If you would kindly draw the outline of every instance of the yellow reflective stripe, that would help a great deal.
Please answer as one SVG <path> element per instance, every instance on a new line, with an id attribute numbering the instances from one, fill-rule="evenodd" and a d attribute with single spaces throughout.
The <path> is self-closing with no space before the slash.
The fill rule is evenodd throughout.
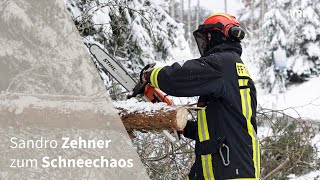
<path id="1" fill-rule="evenodd" d="M 259 180 L 259 178 L 236 178 L 234 179 L 227 179 L 230 180 Z"/>
<path id="2" fill-rule="evenodd" d="M 198 110 L 197 113 L 197 119 L 198 129 L 198 133 L 199 141 L 202 142 L 203 140 L 204 135 L 202 134 L 203 132 L 202 122 L 200 122 L 201 120 L 200 115 L 201 113 L 200 112 L 202 111 Z"/>
<path id="3" fill-rule="evenodd" d="M 197 120 L 198 124 L 198 131 L 199 141 L 202 142 L 210 139 L 210 135 L 209 134 L 207 121 L 206 116 L 205 108 L 202 109 L 197 112 L 198 122 Z"/>
<path id="4" fill-rule="evenodd" d="M 203 122 L 205 135 L 205 139 L 203 140 L 209 140 L 210 138 L 208 129 L 208 125 L 207 122 L 205 109 L 203 109 L 201 110 L 202 114 Z"/>
<path id="5" fill-rule="evenodd" d="M 158 75 L 160 71 L 163 67 L 160 67 L 155 73 L 155 87 L 158 88 L 159 88 L 158 81 Z"/>
<path id="6" fill-rule="evenodd" d="M 254 134 L 255 140 L 255 144 L 254 148 L 255 146 L 256 160 L 256 171 L 257 169 L 256 173 L 256 177 L 258 177 L 259 179 L 260 175 L 260 145 L 259 140 L 255 131 L 253 128 L 253 125 L 252 127 Z"/>
<path id="7" fill-rule="evenodd" d="M 257 151 L 258 157 L 258 174 L 257 178 L 260 178 L 260 167 L 261 169 L 260 164 L 261 166 L 260 162 L 261 158 L 260 160 L 260 153 L 261 155 L 260 151 L 261 153 L 260 148 L 260 143 L 258 138 L 257 137 L 258 144 L 257 142 L 258 148 L 258 153 Z"/>
<path id="8" fill-rule="evenodd" d="M 207 180 L 208 178 L 207 173 L 206 160 L 205 155 L 201 155 L 202 168 L 203 172 L 204 179 Z"/>
<path id="9" fill-rule="evenodd" d="M 238 79 L 238 82 L 239 86 L 248 86 L 248 83 L 249 79 Z"/>
<path id="10" fill-rule="evenodd" d="M 254 165 L 255 171 L 255 178 L 253 179 L 259 179 L 260 173 L 260 151 L 259 142 L 255 131 L 251 123 L 252 112 L 251 105 L 250 88 L 245 88 L 247 89 L 240 89 L 241 102 L 242 106 L 242 112 L 244 116 L 246 119 L 247 125 L 247 129 L 250 136 L 252 140 L 253 158 Z M 248 79 L 239 79 L 238 84 L 239 82 L 239 86 L 244 86 L 248 85 Z"/>
<path id="11" fill-rule="evenodd" d="M 158 74 L 163 67 L 157 67 L 159 68 L 155 68 L 152 72 L 150 78 L 151 83 L 154 87 L 159 88 L 158 81 Z"/>
<path id="12" fill-rule="evenodd" d="M 239 30 L 237 37 L 240 37 L 241 33 L 241 30 Z"/>
<path id="13" fill-rule="evenodd" d="M 185 180 L 190 180 L 189 177 L 190 176 L 186 176 Z"/>
<path id="14" fill-rule="evenodd" d="M 246 113 L 247 115 L 247 108 L 244 107 L 246 107 L 245 100 L 245 95 L 244 94 L 246 89 L 240 89 L 241 102 L 242 108 L 242 112 L 246 119 L 247 121 Z"/>
<path id="15" fill-rule="evenodd" d="M 206 109 L 204 108 L 200 110 L 199 109 L 197 113 L 198 125 L 198 131 L 199 141 L 202 142 L 208 140 L 210 140 L 210 136 L 209 134 L 207 121 L 206 116 Z M 210 154 L 206 155 L 201 155 L 201 159 L 202 165 L 203 175 L 205 180 L 214 180 L 214 176 L 212 164 L 212 155 Z"/>
<path id="16" fill-rule="evenodd" d="M 204 108 L 200 109 L 202 110 L 198 110 L 197 114 L 198 124 L 198 131 L 199 141 L 202 142 L 208 140 L 210 140 L 210 136 L 209 134 L 207 121 L 206 116 L 206 109 Z M 201 155 L 201 159 L 202 165 L 203 175 L 205 179 L 206 180 L 214 180 L 214 176 L 212 164 L 212 155 L 210 154 L 206 155 Z"/>
<path id="17" fill-rule="evenodd" d="M 214 176 L 212 162 L 212 156 L 210 153 L 208 156 L 209 170 L 210 178 L 211 176 L 213 180 L 215 179 Z"/>
<path id="18" fill-rule="evenodd" d="M 212 155 L 210 154 L 206 155 L 201 155 L 202 166 L 203 174 L 205 180 L 213 180 L 215 179 L 214 176 L 212 164 Z"/>

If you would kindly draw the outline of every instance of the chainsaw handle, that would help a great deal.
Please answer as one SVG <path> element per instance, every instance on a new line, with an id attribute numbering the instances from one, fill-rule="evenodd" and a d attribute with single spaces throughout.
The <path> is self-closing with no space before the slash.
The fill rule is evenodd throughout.
<path id="1" fill-rule="evenodd" d="M 127 96 L 128 100 L 129 99 L 133 97 L 135 97 L 139 94 L 143 94 L 145 90 L 146 85 L 147 87 L 148 82 L 145 81 L 145 83 L 144 81 L 141 85 L 140 83 L 136 85 L 134 89 L 133 88 L 133 92 L 132 94 Z"/>
<path id="2" fill-rule="evenodd" d="M 133 92 L 132 94 L 127 96 L 128 99 L 135 97 L 139 94 L 144 94 L 145 98 L 150 101 L 154 103 L 163 102 L 171 106 L 172 104 L 173 106 L 173 101 L 170 99 L 169 99 L 167 94 L 165 94 L 158 89 L 157 89 L 151 85 L 146 82 L 141 83 L 143 84 L 137 84 L 135 88 L 134 87 Z"/>
<path id="3" fill-rule="evenodd" d="M 140 83 L 139 83 L 134 87 L 133 92 L 132 94 L 127 96 L 128 99 L 135 97 L 139 94 L 144 94 L 145 98 L 150 101 L 154 103 L 163 102 L 169 105 L 173 105 L 173 101 L 167 97 L 168 96 L 158 89 L 157 89 L 146 81 L 144 79 L 144 73 L 151 68 L 155 67 L 155 63 L 151 63 L 153 64 L 148 64 L 141 70 L 140 77 Z"/>
<path id="4" fill-rule="evenodd" d="M 149 84 L 148 83 L 145 87 L 145 89 L 144 94 L 146 98 L 150 101 L 154 103 L 163 102 L 170 106 L 173 105 L 173 101 L 168 97 L 168 95 L 163 93 L 163 92 Z"/>
<path id="5" fill-rule="evenodd" d="M 143 75 L 144 77 L 144 73 L 149 69 L 152 68 L 157 64 L 155 63 L 150 63 L 152 64 L 148 64 L 141 70 L 140 75 L 140 80 L 138 84 L 134 87 L 133 92 L 132 94 L 127 96 L 128 100 L 129 99 L 133 97 L 135 97 L 139 94 L 143 94 L 145 90 L 146 85 L 147 87 L 148 82 L 145 81 Z"/>
<path id="6" fill-rule="evenodd" d="M 150 63 L 152 64 L 148 64 L 141 70 L 140 75 L 140 81 L 141 85 L 144 81 L 143 82 L 144 77 L 143 77 L 145 72 L 149 69 L 154 67 L 156 64 L 157 63 Z"/>

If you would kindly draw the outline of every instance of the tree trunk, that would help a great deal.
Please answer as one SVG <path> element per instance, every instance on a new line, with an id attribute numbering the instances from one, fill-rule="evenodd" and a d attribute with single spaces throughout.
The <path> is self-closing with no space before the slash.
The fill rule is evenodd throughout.
<path id="1" fill-rule="evenodd" d="M 183 16 L 184 18 L 184 0 L 181 0 L 180 3 L 181 6 L 180 11 L 180 21 L 182 24 L 184 20 Z"/>
<path id="2" fill-rule="evenodd" d="M 183 129 L 187 122 L 188 116 L 188 112 L 186 108 L 182 107 L 171 107 L 161 103 L 161 105 L 155 104 L 148 102 L 135 102 L 135 109 L 134 107 L 122 104 L 116 104 L 116 109 L 118 109 L 119 114 L 122 121 L 128 132 L 135 130 L 142 131 L 153 131 L 172 130 L 176 130 Z"/>
<path id="3" fill-rule="evenodd" d="M 188 16 L 188 39 L 187 39 L 189 44 L 191 44 L 191 0 L 188 0 L 188 7 L 189 11 Z"/>
<path id="4" fill-rule="evenodd" d="M 255 3 L 254 0 L 252 0 L 251 3 L 251 11 L 250 24 L 250 25 L 253 30 L 253 20 L 255 7 Z"/>
<path id="5" fill-rule="evenodd" d="M 260 22 L 263 22 L 265 11 L 265 0 L 261 0 L 261 13 Z M 262 25 L 262 23 L 260 23 L 260 28 Z"/>
<path id="6" fill-rule="evenodd" d="M 200 0 L 197 1 L 197 6 L 196 19 L 196 27 L 193 29 L 198 29 L 200 16 Z"/>
<path id="7" fill-rule="evenodd" d="M 170 11 L 170 15 L 174 20 L 175 16 L 175 0 L 171 0 L 170 3 L 170 7 L 171 5 L 170 9 L 171 13 Z"/>
<path id="8" fill-rule="evenodd" d="M 225 12 L 226 14 L 228 11 L 227 4 L 227 0 L 224 0 Z"/>

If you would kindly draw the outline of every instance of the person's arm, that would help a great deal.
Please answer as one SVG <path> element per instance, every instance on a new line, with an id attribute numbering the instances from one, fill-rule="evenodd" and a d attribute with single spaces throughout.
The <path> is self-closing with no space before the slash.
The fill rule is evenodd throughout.
<path id="1" fill-rule="evenodd" d="M 225 91 L 224 88 L 224 82 L 223 82 L 221 66 L 218 61 L 215 60 L 214 57 L 207 58 L 203 57 L 203 58 L 192 60 L 186 61 L 181 67 L 178 63 L 174 63 L 173 65 L 160 68 L 156 68 L 147 74 L 146 78 L 149 83 L 165 92 L 170 95 L 180 97 L 186 97 L 207 95 L 211 95 L 215 97 L 219 97 L 223 95 Z"/>

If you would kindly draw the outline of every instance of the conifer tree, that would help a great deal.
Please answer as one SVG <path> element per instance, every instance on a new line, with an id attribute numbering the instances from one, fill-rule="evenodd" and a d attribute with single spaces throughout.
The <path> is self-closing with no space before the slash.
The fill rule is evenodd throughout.
<path id="1" fill-rule="evenodd" d="M 283 64 L 280 68 L 276 60 L 282 58 L 282 61 L 286 61 L 286 56 L 283 57 L 277 57 L 277 52 L 286 51 L 287 45 L 287 38 L 286 33 L 290 30 L 290 26 L 288 20 L 286 16 L 286 11 L 284 11 L 286 4 L 281 3 L 277 2 L 270 2 L 269 7 L 269 11 L 265 14 L 264 18 L 264 22 L 260 31 L 261 35 L 259 41 L 259 49 L 257 53 L 257 57 L 260 61 L 259 65 L 261 74 L 261 78 L 260 81 L 263 87 L 267 87 L 270 92 L 274 91 L 278 92 L 284 90 L 284 79 L 286 75 L 286 67 L 283 67 Z"/>
<path id="2" fill-rule="evenodd" d="M 319 49 L 320 41 L 320 23 L 319 18 L 320 8 L 318 5 L 320 1 L 305 0 L 301 1 L 297 0 L 289 1 L 277 0 L 279 1 L 270 1 L 265 1 L 264 14 L 261 23 L 260 21 L 261 27 L 257 25 L 253 27 L 255 29 L 245 27 L 245 29 L 249 29 L 253 35 L 248 36 L 251 43 L 247 46 L 243 47 L 252 52 L 253 55 L 250 61 L 259 64 L 259 73 L 257 74 L 260 85 L 265 88 L 270 92 L 281 92 L 285 90 L 285 86 L 289 84 L 302 82 L 313 76 L 319 76 L 320 68 L 320 47 Z M 245 12 L 242 18 L 243 22 L 247 22 Z M 257 18 L 253 20 L 259 20 Z"/>
<path id="3" fill-rule="evenodd" d="M 149 0 L 142 1 L 138 0 L 117 0 L 113 1 L 95 0 L 67 0 L 67 6 L 72 15 L 75 22 L 83 38 L 86 43 L 98 43 L 111 54 L 116 57 L 127 71 L 133 75 L 137 75 L 140 71 L 147 63 L 160 62 L 164 62 L 168 60 L 173 60 L 175 49 L 179 50 L 185 53 L 189 53 L 189 47 L 184 37 L 184 30 L 182 24 L 177 23 L 174 19 L 169 16 L 169 6 L 168 2 Z M 109 91 L 112 97 L 119 97 L 118 94 L 122 94 L 119 90 L 125 90 L 120 87 L 116 87 L 116 81 L 110 79 L 110 76 L 103 76 L 107 82 L 111 82 L 108 87 L 112 87 Z"/>

